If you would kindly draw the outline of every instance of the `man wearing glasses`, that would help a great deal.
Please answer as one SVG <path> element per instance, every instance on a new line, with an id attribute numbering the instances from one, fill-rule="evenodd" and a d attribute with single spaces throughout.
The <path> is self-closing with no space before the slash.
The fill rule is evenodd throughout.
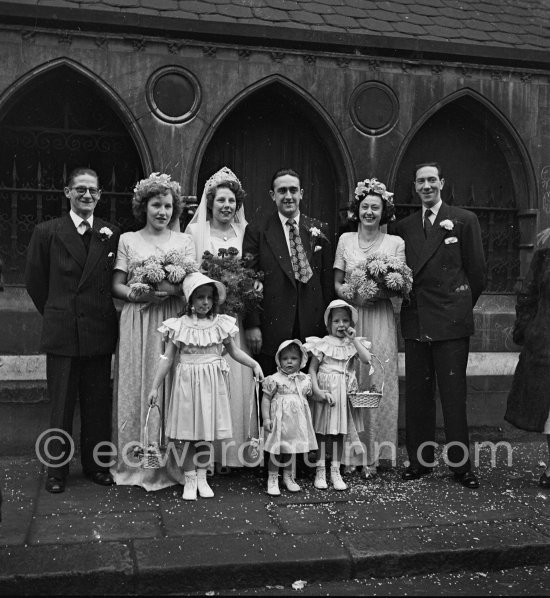
<path id="1" fill-rule="evenodd" d="M 108 467 L 103 464 L 96 451 L 105 453 L 105 447 L 100 444 L 110 440 L 110 413 L 111 407 L 110 374 L 111 357 L 116 345 L 117 335 L 117 318 L 110 290 L 113 265 L 120 233 L 119 229 L 93 216 L 101 195 L 97 174 L 89 168 L 77 168 L 70 173 L 64 192 L 70 203 L 69 214 L 39 224 L 35 227 L 27 253 L 26 275 L 26 288 L 36 307 L 43 317 L 41 348 L 47 355 L 47 378 L 48 394 L 52 405 L 51 430 L 43 452 L 48 461 L 48 475 L 45 489 L 52 493 L 63 493 L 73 447 L 71 436 L 73 415 L 77 397 L 80 401 L 81 425 L 81 459 L 84 475 L 96 483 L 107 486 L 113 483 Z"/>

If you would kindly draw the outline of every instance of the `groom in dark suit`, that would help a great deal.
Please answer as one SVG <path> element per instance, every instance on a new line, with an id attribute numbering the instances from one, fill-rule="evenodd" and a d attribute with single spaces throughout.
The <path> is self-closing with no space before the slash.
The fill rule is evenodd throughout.
<path id="1" fill-rule="evenodd" d="M 304 341 L 306 336 L 324 336 L 326 332 L 323 321 L 324 310 L 334 296 L 333 262 L 330 244 L 324 231 L 325 225 L 301 213 L 299 209 L 303 194 L 298 173 L 290 169 L 283 169 L 276 172 L 272 178 L 270 194 L 277 208 L 276 212 L 269 217 L 263 226 L 247 225 L 243 243 L 243 256 L 251 258 L 251 266 L 264 272 L 264 282 L 262 310 L 248 315 L 244 323 L 249 347 L 257 357 L 266 376 L 276 372 L 274 357 L 279 346 L 285 340 L 296 338 Z"/>
<path id="2" fill-rule="evenodd" d="M 444 204 L 440 197 L 444 184 L 439 163 L 425 163 L 415 168 L 415 189 L 422 202 L 422 209 L 397 223 L 394 231 L 405 240 L 406 259 L 413 272 L 413 287 L 409 303 L 401 308 L 401 328 L 405 343 L 406 371 L 406 443 L 410 464 L 403 474 L 404 480 L 413 480 L 431 472 L 433 466 L 436 410 L 434 396 L 436 380 L 442 405 L 446 438 L 448 446 L 447 461 L 457 480 L 468 488 L 477 488 L 480 484 L 471 469 L 469 454 L 469 437 L 466 413 L 466 372 L 469 350 L 469 338 L 474 332 L 473 309 L 485 285 L 485 261 L 479 222 L 472 212 Z"/>
<path id="3" fill-rule="evenodd" d="M 110 440 L 110 423 L 111 405 L 110 374 L 111 358 L 117 341 L 117 318 L 111 294 L 112 271 L 120 233 L 118 229 L 94 216 L 94 210 L 101 196 L 96 172 L 87 168 L 77 168 L 70 173 L 64 192 L 70 203 L 70 212 L 62 217 L 40 223 L 35 227 L 27 253 L 26 288 L 36 307 L 43 317 L 41 348 L 47 355 L 47 382 L 49 398 L 52 404 L 51 428 L 61 429 L 70 436 L 75 405 L 78 396 L 80 400 L 81 424 L 81 460 L 84 474 L 94 482 L 105 486 L 113 483 L 108 469 L 94 453 L 96 445 L 100 453 L 106 450 L 100 444 Z M 46 489 L 53 493 L 64 492 L 72 439 L 60 439 L 60 432 L 50 435 L 46 453 L 49 461 Z"/>

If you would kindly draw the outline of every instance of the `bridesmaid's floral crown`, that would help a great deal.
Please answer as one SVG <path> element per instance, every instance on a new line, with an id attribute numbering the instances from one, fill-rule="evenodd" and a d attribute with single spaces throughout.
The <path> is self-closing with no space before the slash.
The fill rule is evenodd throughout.
<path id="1" fill-rule="evenodd" d="M 171 180 L 171 176 L 164 173 L 153 172 L 145 179 L 140 180 L 133 189 L 134 195 L 138 198 L 144 197 L 151 192 L 155 193 L 161 190 L 170 190 L 177 196 L 181 196 L 181 188 L 179 183 Z"/>
<path id="2" fill-rule="evenodd" d="M 375 178 L 367 179 L 358 182 L 354 193 L 356 199 L 362 199 L 366 196 L 372 193 L 380 196 L 386 202 L 393 205 L 393 193 L 387 191 L 386 186 Z"/>
<path id="3" fill-rule="evenodd" d="M 228 167 L 225 166 L 211 176 L 206 182 L 204 191 L 205 195 L 212 189 L 217 187 L 220 183 L 227 182 L 231 182 L 235 183 L 238 187 L 242 189 L 242 185 L 240 181 L 237 177 Z"/>
<path id="4" fill-rule="evenodd" d="M 351 200 L 348 207 L 348 219 L 351 221 L 357 221 L 358 217 L 357 213 L 358 207 L 362 200 L 370 194 L 379 195 L 385 204 L 386 211 L 389 212 L 389 216 L 388 220 L 395 220 L 394 212 L 395 208 L 393 198 L 394 194 L 388 191 L 385 185 L 376 178 L 368 179 L 358 182 L 354 192 L 354 196 Z"/>

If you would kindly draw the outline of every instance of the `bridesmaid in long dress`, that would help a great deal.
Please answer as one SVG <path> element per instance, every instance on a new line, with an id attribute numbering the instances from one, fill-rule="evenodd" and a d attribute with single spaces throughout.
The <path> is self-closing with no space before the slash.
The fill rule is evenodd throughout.
<path id="1" fill-rule="evenodd" d="M 344 458 L 345 465 L 363 465 L 365 477 L 370 478 L 376 475 L 378 460 L 393 460 L 397 446 L 399 389 L 397 365 L 398 359 L 396 327 L 393 302 L 388 297 L 381 297 L 364 304 L 354 303 L 358 310 L 357 335 L 372 341 L 372 353 L 378 357 L 384 366 L 384 395 L 377 409 L 362 408 L 365 430 L 359 435 L 366 448 L 366 455 L 349 452 Z M 369 255 L 376 253 L 397 257 L 405 263 L 405 245 L 401 238 L 381 231 L 380 227 L 390 221 L 395 211 L 391 193 L 387 192 L 385 186 L 375 179 L 359 182 L 349 209 L 349 219 L 358 223 L 358 231 L 341 234 L 338 244 L 334 264 L 336 294 L 342 299 L 341 287 L 350 271 Z M 358 380 L 360 389 L 367 389 L 374 383 L 379 389 L 382 382 L 382 372 L 375 362 L 375 372 L 369 377 L 369 365 L 359 364 Z"/>
<path id="2" fill-rule="evenodd" d="M 132 202 L 133 213 L 138 222 L 144 225 L 140 230 L 123 234 L 120 238 L 114 272 L 112 290 L 114 296 L 125 301 L 120 317 L 120 335 L 115 360 L 113 422 L 113 441 L 117 449 L 117 464 L 110 470 L 117 485 L 138 485 L 147 490 L 155 490 L 175 484 L 183 484 L 183 479 L 177 467 L 172 467 L 169 459 L 166 467 L 155 469 L 144 469 L 132 455 L 132 447 L 144 441 L 144 424 L 149 405 L 147 396 L 159 356 L 164 350 L 161 336 L 157 331 L 164 320 L 176 316 L 184 307 L 182 286 L 162 281 L 160 290 L 137 296 L 130 287 L 134 278 L 137 264 L 148 257 L 162 254 L 171 250 L 177 250 L 183 257 L 195 260 L 194 243 L 189 235 L 170 229 L 171 224 L 177 223 L 182 209 L 182 201 L 179 183 L 170 180 L 170 175 L 154 173 L 137 184 Z M 158 439 L 161 421 L 157 414 L 153 412 L 148 426 L 150 439 Z M 164 386 L 164 392 L 159 394 L 159 405 L 163 414 L 167 412 L 171 381 L 167 380 Z"/>
<path id="3" fill-rule="evenodd" d="M 200 264 L 205 250 L 217 256 L 220 249 L 233 247 L 237 249 L 240 257 L 242 252 L 242 245 L 246 223 L 243 204 L 246 194 L 239 180 L 229 168 L 223 167 L 206 182 L 201 201 L 194 217 L 185 231 L 190 233 L 194 241 L 197 260 Z M 233 437 L 228 441 L 218 441 L 214 443 L 214 459 L 217 471 L 225 473 L 228 467 L 241 467 L 246 465 L 245 457 L 247 453 L 241 447 L 246 443 L 250 428 L 251 434 L 257 438 L 257 415 L 254 394 L 254 384 L 252 371 L 234 360 L 229 356 L 225 356 L 230 367 L 229 382 Z M 233 340 L 237 347 L 248 352 L 241 318 L 238 318 L 239 336 Z"/>

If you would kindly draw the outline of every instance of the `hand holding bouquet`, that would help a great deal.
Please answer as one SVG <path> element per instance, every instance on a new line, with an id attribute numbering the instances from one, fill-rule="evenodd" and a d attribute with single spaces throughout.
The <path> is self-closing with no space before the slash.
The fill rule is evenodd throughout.
<path id="1" fill-rule="evenodd" d="M 394 296 L 407 298 L 412 288 L 412 271 L 406 264 L 396 257 L 383 254 L 375 253 L 358 263 L 356 267 L 346 274 L 346 280 L 341 288 L 341 294 L 348 301 L 361 305 L 380 298 Z"/>
<path id="2" fill-rule="evenodd" d="M 227 249 L 221 248 L 216 256 L 207 251 L 204 252 L 201 267 L 201 271 L 212 279 L 222 282 L 227 287 L 226 302 L 220 307 L 222 312 L 234 317 L 243 316 L 248 312 L 258 308 L 263 298 L 262 272 L 258 272 L 247 266 L 247 260 L 238 258 L 238 250 L 232 246 Z"/>
<path id="3" fill-rule="evenodd" d="M 138 298 L 151 292 L 156 291 L 162 291 L 170 288 L 170 285 L 180 285 L 187 274 L 198 271 L 198 264 L 193 260 L 184 256 L 180 251 L 174 249 L 165 253 L 151 256 L 141 261 L 132 263 L 131 268 L 134 272 L 134 277 L 133 282 L 129 285 L 132 290 L 134 296 Z"/>

